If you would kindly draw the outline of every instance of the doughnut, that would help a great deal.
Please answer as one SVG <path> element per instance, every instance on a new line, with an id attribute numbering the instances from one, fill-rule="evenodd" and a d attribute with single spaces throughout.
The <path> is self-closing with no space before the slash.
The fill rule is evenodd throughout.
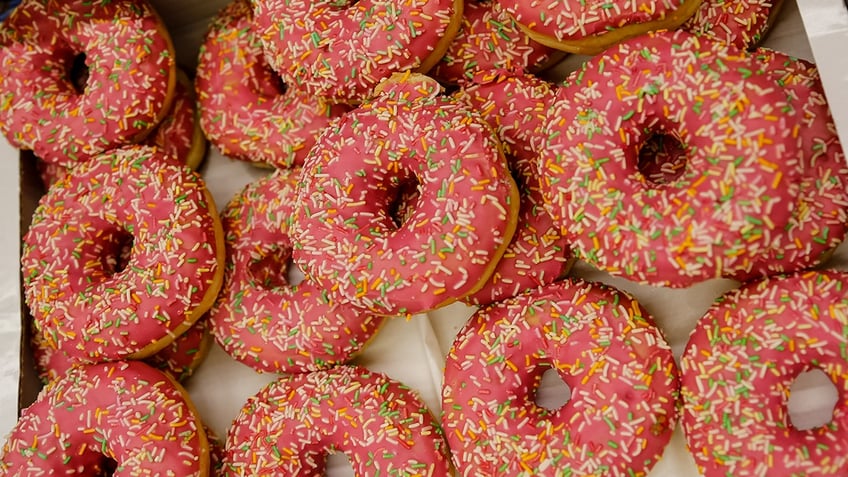
<path id="1" fill-rule="evenodd" d="M 91 362 L 125 359 L 141 359 L 156 353 L 185 331 L 212 305 L 222 282 L 224 255 L 223 235 L 215 206 L 200 177 L 159 150 L 148 146 L 127 146 L 95 157 L 75 167 L 72 173 L 49 189 L 34 212 L 31 226 L 25 235 L 21 260 L 25 300 L 47 345 L 64 352 L 76 362 Z M 122 247 L 129 243 L 132 249 L 128 261 L 122 269 L 116 260 Z"/>
<path id="2" fill-rule="evenodd" d="M 229 429 L 225 452 L 225 469 L 229 475 L 324 475 L 327 454 L 344 453 L 348 458 L 356 476 L 449 476 L 448 448 L 438 423 L 418 396 L 408 387 L 384 375 L 356 366 L 341 366 L 333 369 L 289 376 L 273 382 L 248 399 Z"/>
<path id="3" fill-rule="evenodd" d="M 86 160 L 102 152 L 144 139 L 169 111 L 176 82 L 176 70 L 173 46 L 164 24 L 147 1 L 121 0 L 99 1 L 70 0 L 66 1 L 36 0 L 25 2 L 13 11 L 0 29 L 0 127 L 10 144 L 21 149 L 33 150 L 36 156 L 46 161 L 67 166 Z"/>
<path id="4" fill-rule="evenodd" d="M 308 277 L 296 285 L 286 279 L 287 264 L 291 258 L 292 244 L 289 234 L 288 222 L 295 209 L 296 186 L 300 176 L 300 169 L 281 169 L 270 176 L 248 184 L 225 208 L 222 217 L 227 257 L 223 287 L 209 315 L 213 333 L 219 345 L 235 359 L 261 372 L 294 373 L 314 371 L 345 363 L 368 342 L 383 321 L 381 317 L 365 314 L 350 306 L 333 301 L 324 290 Z"/>
<path id="5" fill-rule="evenodd" d="M 703 0 L 635 0 L 624 2 L 554 0 L 526 0 L 515 2 L 497 0 L 533 40 L 556 49 L 577 54 L 594 55 L 619 42 L 655 30 L 674 29 L 693 15 Z"/>
<path id="6" fill-rule="evenodd" d="M 593 59 L 567 79 L 549 113 L 547 153 L 538 163 L 542 192 L 550 214 L 562 226 L 579 257 L 612 274 L 647 284 L 681 287 L 719 276 L 743 280 L 757 275 L 753 265 L 771 252 L 772 244 L 782 241 L 797 199 L 797 184 L 803 174 L 802 159 L 806 154 L 790 136 L 798 132 L 793 115 L 786 111 L 786 94 L 772 76 L 763 73 L 757 60 L 733 47 L 681 31 L 652 34 L 624 42 Z M 677 144 L 682 154 L 663 164 L 639 151 L 644 144 L 658 139 Z"/>
<path id="7" fill-rule="evenodd" d="M 442 422 L 455 465 L 461 476 L 521 475 L 548 476 L 581 475 L 644 476 L 655 465 L 670 440 L 677 419 L 678 373 L 670 347 L 645 310 L 629 296 L 605 285 L 566 279 L 477 310 L 457 336 L 446 358 L 442 396 Z M 549 409 L 536 403 L 534 398 L 545 371 L 553 368 L 571 391 L 568 401 L 559 409 Z"/>
<path id="8" fill-rule="evenodd" d="M 794 476 L 839 476 L 848 474 L 848 442 L 845 437 L 848 426 L 848 403 L 844 398 L 847 392 L 845 331 L 848 327 L 848 273 L 833 271 L 805 271 L 751 282 L 722 296 L 700 320 L 691 335 L 681 359 L 682 426 L 689 448 L 702 474 L 707 477 L 732 475 L 736 477 L 773 475 Z M 791 386 L 800 373 L 814 369 L 822 371 L 834 384 L 840 396 L 829 423 L 807 430 L 794 427 L 787 407 Z"/>
<path id="9" fill-rule="evenodd" d="M 179 382 L 185 382 L 203 362 L 208 354 L 212 342 L 212 338 L 209 332 L 207 320 L 201 319 L 180 336 L 176 337 L 172 343 L 157 353 L 143 360 L 149 365 L 159 370 L 167 373 Z M 50 347 L 41 334 L 33 328 L 30 335 L 30 342 L 37 372 L 42 383 L 46 384 L 63 375 L 74 365 L 74 361 L 63 351 Z"/>
<path id="10" fill-rule="evenodd" d="M 502 143 L 510 170 L 519 187 L 520 203 L 517 229 L 493 273 L 483 288 L 462 300 L 473 305 L 485 305 L 514 296 L 525 290 L 553 282 L 566 274 L 573 263 L 570 247 L 558 226 L 544 209 L 542 196 L 532 163 L 540 157 L 539 151 L 548 136 L 543 128 L 548 108 L 556 98 L 554 86 L 529 74 L 482 73 L 457 93 L 457 97 L 465 101 L 493 127 Z"/>
<path id="11" fill-rule="evenodd" d="M 438 63 L 458 31 L 462 18 L 463 0 L 360 0 L 353 2 L 339 2 L 332 0 L 252 0 L 255 31 L 263 45 L 268 63 L 283 79 L 288 86 L 311 94 L 328 98 L 335 102 L 358 103 L 371 96 L 375 87 L 396 72 L 426 72 Z"/>
<path id="12" fill-rule="evenodd" d="M 22 411 L 21 416 L 5 443 L 0 461 L 0 471 L 5 475 L 27 476 L 36 475 L 114 475 L 150 475 L 172 475 L 206 477 L 209 473 L 209 457 L 206 437 L 196 411 L 185 390 L 165 374 L 138 360 L 73 367 L 66 375 L 50 383 L 41 391 L 33 404 Z"/>
<path id="13" fill-rule="evenodd" d="M 765 36 L 768 30 L 776 19 L 784 0 L 703 0 L 695 14 L 684 22 L 680 28 L 689 32 L 732 44 L 738 48 L 746 50 L 756 46 Z"/>
<path id="14" fill-rule="evenodd" d="M 170 113 L 162 120 L 148 137 L 142 143 L 159 147 L 165 152 L 193 169 L 197 169 L 205 156 L 206 150 L 206 140 L 196 118 L 195 99 L 192 85 L 186 73 L 178 68 L 177 73 L 177 81 Z M 59 180 L 74 167 L 37 159 L 36 165 L 43 184 L 46 189 Z"/>
<path id="15" fill-rule="evenodd" d="M 538 72 L 556 63 L 563 55 L 552 49 L 530 39 L 518 26 L 498 2 L 486 0 L 464 0 L 462 23 L 458 33 L 439 62 L 429 73 L 435 78 L 443 82 L 456 84 L 462 81 L 471 81 L 476 73 L 495 69 L 516 70 Z"/>
<path id="16" fill-rule="evenodd" d="M 330 120 L 348 111 L 350 107 L 329 104 L 320 98 L 306 94 L 281 82 L 279 78 L 269 67 L 263 55 L 262 47 L 253 31 L 253 20 L 249 0 L 236 0 L 220 10 L 211 23 L 200 49 L 195 87 L 197 92 L 201 126 L 209 140 L 226 156 L 241 160 L 280 167 L 299 166 L 320 132 L 329 124 Z"/>
<path id="17" fill-rule="evenodd" d="M 382 315 L 410 315 L 444 306 L 478 290 L 493 271 L 515 232 L 519 202 L 517 190 L 494 132 L 472 109 L 458 100 L 441 96 L 439 83 L 423 75 L 400 75 L 381 85 L 381 93 L 348 114 L 321 135 L 306 160 L 298 188 L 297 208 L 292 223 L 293 260 L 324 289 L 360 308 Z M 407 220 L 396 224 L 390 210 L 403 187 L 416 187 L 419 195 Z"/>

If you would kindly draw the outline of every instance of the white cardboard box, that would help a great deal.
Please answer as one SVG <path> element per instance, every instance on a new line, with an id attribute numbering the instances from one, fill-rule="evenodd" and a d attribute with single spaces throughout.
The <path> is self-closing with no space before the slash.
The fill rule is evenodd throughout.
<path id="1" fill-rule="evenodd" d="M 0 435 L 5 435 L 17 419 L 19 391 L 25 404 L 31 399 L 34 389 L 32 371 L 20 365 L 21 305 L 19 278 L 19 221 L 32 207 L 31 170 L 25 176 L 23 191 L 19 185 L 19 169 L 31 168 L 12 159 L 0 163 L 0 216 L 6 224 L 0 232 L 0 290 L 0 380 Z M 461 304 L 455 305 L 410 319 L 391 318 L 355 362 L 374 370 L 384 372 L 417 390 L 434 412 L 438 414 L 442 367 L 453 338 L 473 309 Z M 787 0 L 781 16 L 764 45 L 802 58 L 819 60 L 824 82 L 842 137 L 847 139 L 848 105 L 848 62 L 839 56 L 848 44 L 848 16 L 839 0 L 804 0 L 800 12 L 794 1 Z M 695 323 L 717 296 L 737 285 L 731 280 L 713 280 L 682 290 L 647 287 L 612 278 L 583 264 L 577 264 L 575 275 L 606 282 L 632 293 L 654 317 L 679 356 Z M 186 385 L 208 425 L 222 437 L 245 399 L 276 376 L 258 374 L 231 359 L 216 345 L 204 364 Z M 195 65 L 195 55 L 209 20 L 226 1 L 184 0 L 173 2 L 154 0 L 169 27 L 181 64 L 191 67 Z M 230 160 L 210 148 L 210 154 L 201 170 L 220 210 L 244 184 L 268 173 L 247 164 Z M 679 428 L 661 460 L 650 477 L 693 477 L 698 475 Z M 804 404 L 798 412 L 814 417 L 820 414 L 821 383 L 812 383 L 804 389 Z M 829 265 L 848 270 L 848 246 L 842 246 Z M 19 154 L 0 140 L 0 156 L 14 159 Z M 560 66 L 555 74 L 562 75 L 576 64 L 574 59 Z M 349 472 L 338 462 L 329 473 L 342 476 Z M 539 391 L 541 395 L 555 393 L 558 389 L 554 383 Z M 803 25 L 811 32 L 809 43 Z"/>

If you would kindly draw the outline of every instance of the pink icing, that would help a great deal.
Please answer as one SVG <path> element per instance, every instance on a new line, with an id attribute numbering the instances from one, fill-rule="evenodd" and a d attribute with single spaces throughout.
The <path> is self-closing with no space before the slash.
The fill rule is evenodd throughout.
<path id="1" fill-rule="evenodd" d="M 205 151 L 205 140 L 202 135 L 196 135 L 197 122 L 193 90 L 185 82 L 189 80 L 180 71 L 174 92 L 174 97 L 170 112 L 157 126 L 149 136 L 145 139 L 144 144 L 158 147 L 167 154 L 195 169 Z M 74 167 L 50 162 L 39 159 L 37 165 L 45 189 L 62 179 Z"/>
<path id="2" fill-rule="evenodd" d="M 525 25 L 529 29 L 558 40 L 579 40 L 594 36 L 600 36 L 633 25 L 664 20 L 671 16 L 687 2 L 701 0 L 626 0 L 620 1 L 598 0 L 531 0 L 513 1 L 497 0 L 515 19 L 518 23 Z"/>
<path id="3" fill-rule="evenodd" d="M 442 394 L 443 424 L 456 468 L 461 476 L 500 475 L 525 475 L 548 476 L 578 475 L 643 476 L 655 465 L 669 441 L 677 418 L 678 373 L 670 347 L 641 306 L 627 295 L 602 285 L 573 280 L 552 284 L 478 310 L 455 339 L 446 361 Z M 549 409 L 535 404 L 534 397 L 545 370 L 554 369 L 570 389 L 570 398 L 560 409 Z"/>
<path id="4" fill-rule="evenodd" d="M 810 267 L 818 264 L 826 252 L 835 248 L 844 240 L 848 221 L 848 163 L 825 97 L 818 70 L 812 63 L 771 50 L 759 49 L 753 53 L 761 68 L 781 87 L 786 99 L 784 114 L 794 119 L 790 134 L 784 140 L 784 147 L 799 159 L 802 175 L 801 180 L 787 185 L 797 200 L 783 233 L 772 241 L 770 253 L 753 267 L 762 276 Z"/>
<path id="5" fill-rule="evenodd" d="M 753 47 L 761 41 L 767 32 L 771 21 L 779 10 L 783 0 L 703 0 L 698 10 L 680 27 L 689 32 L 732 44 L 741 49 L 747 49 Z"/>
<path id="6" fill-rule="evenodd" d="M 108 2 L 70 1 L 33 1 L 16 8 L 4 23 L 0 37 L 0 126 L 11 145 L 32 151 L 42 159 L 68 166 L 107 150 L 143 139 L 168 111 L 175 82 L 175 61 L 171 41 L 162 22 L 147 1 L 118 0 Z M 69 68 L 79 53 L 85 54 L 88 76 L 83 93 L 78 93 L 70 78 Z"/>
<path id="7" fill-rule="evenodd" d="M 178 80 L 175 87 L 173 103 L 168 114 L 157 126 L 144 142 L 145 144 L 158 147 L 178 161 L 196 169 L 203 158 L 206 147 L 206 141 L 200 128 L 195 105 L 196 100 L 191 81 L 182 71 L 178 71 Z"/>
<path id="8" fill-rule="evenodd" d="M 377 330 L 383 320 L 331 299 L 329 293 L 308 277 L 297 285 L 289 284 L 286 277 L 286 266 L 291 256 L 292 243 L 289 237 L 289 221 L 294 211 L 296 186 L 300 176 L 300 169 L 281 170 L 271 176 L 249 184 L 225 208 L 222 217 L 227 253 L 227 260 L 223 287 L 209 316 L 214 334 L 222 348 L 239 361 L 263 372 L 294 373 L 323 369 L 346 362 L 364 345 Z"/>
<path id="9" fill-rule="evenodd" d="M 162 350 L 144 360 L 147 364 L 168 374 L 178 381 L 182 382 L 189 378 L 205 359 L 211 344 L 211 336 L 208 331 L 208 320 L 201 319 Z M 32 321 L 31 346 L 40 380 L 45 384 L 65 374 L 74 364 L 74 360 L 63 351 L 55 348 L 46 342 L 42 334 L 36 329 Z"/>
<path id="10" fill-rule="evenodd" d="M 388 83 L 380 95 L 348 114 L 322 136 L 307 158 L 298 192 L 298 206 L 292 230 L 294 260 L 325 289 L 361 307 L 379 314 L 412 314 L 442 306 L 475 291 L 490 273 L 514 233 L 518 193 L 492 129 L 463 103 L 439 95 L 438 83 L 420 75 L 407 81 Z M 398 192 L 411 185 L 420 192 L 413 211 L 405 221 L 397 225 L 390 211 Z"/>
<path id="11" fill-rule="evenodd" d="M 331 105 L 320 99 L 283 84 L 265 61 L 261 44 L 254 33 L 254 24 L 249 1 L 236 0 L 220 11 L 210 26 L 199 54 L 195 86 L 197 91 L 201 125 L 209 139 L 223 154 L 233 158 L 281 167 L 299 166 L 320 133 L 331 120 L 351 109 L 343 105 Z"/>

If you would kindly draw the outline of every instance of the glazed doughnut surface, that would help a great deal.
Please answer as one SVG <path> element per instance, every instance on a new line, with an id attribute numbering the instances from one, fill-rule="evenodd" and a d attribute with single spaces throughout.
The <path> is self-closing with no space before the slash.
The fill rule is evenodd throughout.
<path id="1" fill-rule="evenodd" d="M 353 2 L 337 2 L 329 0 L 253 0 L 256 31 L 263 44 L 269 64 L 291 87 L 340 102 L 357 103 L 371 96 L 375 87 L 394 73 L 412 71 L 425 73 L 436 64 L 457 32 L 461 18 L 462 0 L 360 0 Z"/>
<path id="2" fill-rule="evenodd" d="M 345 105 L 332 105 L 319 98 L 287 85 L 273 72 L 265 59 L 262 46 L 256 34 L 249 0 L 236 0 L 220 10 L 209 26 L 198 57 L 197 77 L 195 81 L 201 125 L 209 140 L 227 157 L 278 167 L 300 166 L 320 132 L 329 124 L 330 120 L 349 110 Z"/>
<path id="3" fill-rule="evenodd" d="M 574 53 L 594 55 L 621 41 L 650 31 L 666 29 L 672 30 L 693 15 L 702 0 L 628 0 L 613 2 L 602 0 L 530 0 L 514 1 L 496 0 L 521 24 L 533 39 L 551 47 Z"/>
<path id="4" fill-rule="evenodd" d="M 611 274 L 648 284 L 681 287 L 719 276 L 745 279 L 762 273 L 754 266 L 784 237 L 798 200 L 798 185 L 803 182 L 805 145 L 791 137 L 799 129 L 792 126 L 798 119 L 779 83 L 762 69 L 760 61 L 733 47 L 681 31 L 652 34 L 624 42 L 587 62 L 584 68 L 572 73 L 558 92 L 558 101 L 549 112 L 549 141 L 538 174 L 549 212 L 567 232 L 580 257 Z M 643 145 L 659 138 L 677 144 L 682 154 L 669 156 L 641 155 Z"/>
<path id="5" fill-rule="evenodd" d="M 536 176 L 535 162 L 539 160 L 548 137 L 545 128 L 548 108 L 556 99 L 556 86 L 529 74 L 487 72 L 476 75 L 474 81 L 466 84 L 455 96 L 471 105 L 492 126 L 501 141 L 510 171 L 518 186 L 520 198 L 518 224 L 512 240 L 483 288 L 462 300 L 470 304 L 485 305 L 517 295 L 525 290 L 551 283 L 565 275 L 573 264 L 571 248 L 561 229 L 544 208 L 544 196 Z"/>

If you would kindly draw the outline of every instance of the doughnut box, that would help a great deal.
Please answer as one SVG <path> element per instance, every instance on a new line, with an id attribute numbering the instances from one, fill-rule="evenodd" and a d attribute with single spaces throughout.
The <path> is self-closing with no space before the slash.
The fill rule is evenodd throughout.
<path id="1" fill-rule="evenodd" d="M 0 138 L 0 185 L 0 215 L 7 224 L 0 233 L 0 336 L 0 436 L 5 436 L 17 422 L 19 410 L 33 402 L 41 386 L 24 324 L 29 318 L 24 305 L 20 273 L 21 240 L 44 189 L 32 153 L 18 151 Z M 409 316 L 389 316 L 380 325 L 375 321 L 376 332 L 351 362 L 374 372 L 384 374 L 410 388 L 430 410 L 436 421 L 443 411 L 442 391 L 446 362 L 452 358 L 452 345 L 477 308 L 458 301 L 445 307 Z M 762 46 L 817 63 L 836 127 L 842 141 L 848 145 L 848 66 L 843 51 L 848 42 L 848 10 L 841 0 L 784 0 L 783 8 Z M 578 259 L 568 276 L 604 283 L 631 295 L 652 319 L 669 344 L 671 353 L 678 366 L 695 325 L 717 298 L 742 286 L 732 279 L 711 279 L 681 289 L 639 284 L 608 274 Z M 223 440 L 246 400 L 281 377 L 271 372 L 260 373 L 233 358 L 218 345 L 213 343 L 203 363 L 183 383 L 206 428 Z M 151 0 L 172 35 L 179 65 L 189 70 L 197 67 L 198 52 L 211 20 L 229 0 Z M 226 157 L 211 145 L 199 170 L 219 212 L 247 185 L 269 175 L 269 169 Z M 797 427 L 821 426 L 831 420 L 833 406 L 841 398 L 823 373 L 807 372 L 792 383 L 789 411 Z M 682 424 L 677 422 L 670 441 L 647 477 L 699 477 L 700 473 L 684 438 Z M 567 402 L 571 391 L 552 373 L 544 373 L 534 401 L 545 408 L 555 409 Z M 587 56 L 571 55 L 540 76 L 558 82 L 587 60 Z M 819 269 L 848 271 L 848 243 L 841 244 Z M 326 475 L 334 477 L 354 475 L 350 463 L 341 455 L 329 456 Z M 457 475 L 476 475 L 473 469 L 458 469 Z M 843 445 L 848 441 L 848 431 L 841 429 Z M 626 454 L 626 450 L 605 449 L 604 452 Z M 840 337 L 848 348 L 848 333 Z"/>

